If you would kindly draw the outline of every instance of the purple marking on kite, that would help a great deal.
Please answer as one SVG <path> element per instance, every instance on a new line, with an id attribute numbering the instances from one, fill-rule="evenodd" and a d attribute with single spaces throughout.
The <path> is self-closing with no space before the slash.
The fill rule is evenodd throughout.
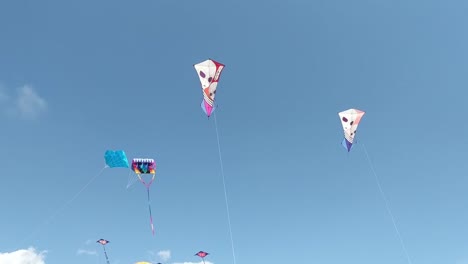
<path id="1" fill-rule="evenodd" d="M 202 110 L 204 111 L 206 115 L 208 115 L 207 111 L 205 107 L 205 102 L 206 104 L 205 100 L 202 100 L 201 105 Z"/>
<path id="2" fill-rule="evenodd" d="M 202 78 L 205 78 L 206 76 L 204 72 L 202 71 L 200 71 L 199 74 Z"/>
<path id="3" fill-rule="evenodd" d="M 203 99 L 201 103 L 201 107 L 202 109 L 209 118 L 213 112 L 214 112 L 215 108 L 214 106 L 211 106 Z"/>
<path id="4" fill-rule="evenodd" d="M 342 117 L 342 119 L 344 122 L 348 122 L 348 119 L 346 117 Z"/>
<path id="5" fill-rule="evenodd" d="M 348 150 L 348 152 L 349 152 L 352 146 L 352 143 L 347 140 L 348 139 L 343 139 L 342 144 L 344 148 Z"/>
<path id="6" fill-rule="evenodd" d="M 212 82 L 212 79 L 214 78 L 210 77 L 208 78 L 208 82 Z"/>
<path id="7" fill-rule="evenodd" d="M 204 105 L 206 110 L 206 114 L 209 116 L 211 115 L 213 108 L 213 107 L 209 105 L 206 101 L 204 101 Z"/>

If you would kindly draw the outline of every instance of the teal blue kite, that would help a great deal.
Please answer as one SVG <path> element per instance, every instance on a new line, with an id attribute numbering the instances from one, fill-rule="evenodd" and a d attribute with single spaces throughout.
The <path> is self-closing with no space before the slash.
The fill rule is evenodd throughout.
<path id="1" fill-rule="evenodd" d="M 129 168 L 129 165 L 128 160 L 124 151 L 122 150 L 112 151 L 114 150 L 107 150 L 105 153 L 104 157 L 106 162 L 106 165 L 111 168 L 121 167 L 122 168 Z"/>

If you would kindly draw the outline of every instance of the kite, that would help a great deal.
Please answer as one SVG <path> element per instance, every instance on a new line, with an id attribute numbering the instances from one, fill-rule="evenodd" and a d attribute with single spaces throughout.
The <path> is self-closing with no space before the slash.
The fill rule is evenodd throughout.
<path id="1" fill-rule="evenodd" d="M 124 168 L 129 168 L 129 164 L 125 153 L 123 150 L 119 150 L 115 151 L 111 150 L 107 150 L 105 153 L 104 157 L 106 162 L 106 165 L 110 168 L 115 168 L 119 167 Z"/>
<path id="2" fill-rule="evenodd" d="M 344 133 L 344 138 L 342 142 L 343 147 L 348 150 L 348 153 L 350 151 L 356 134 L 357 128 L 365 112 L 357 109 L 348 109 L 348 110 L 340 112 L 339 115 L 343 127 Z"/>
<path id="3" fill-rule="evenodd" d="M 209 59 L 194 65 L 195 70 L 196 70 L 200 80 L 202 88 L 203 95 L 203 99 L 201 103 L 201 108 L 209 118 L 215 108 L 214 104 L 217 86 L 221 73 L 225 66 L 225 65 L 211 59 Z"/>
<path id="4" fill-rule="evenodd" d="M 217 88 L 218 83 L 222 72 L 226 65 L 211 59 L 209 59 L 194 65 L 196 71 L 200 81 L 202 87 L 203 99 L 201 103 L 201 107 L 207 116 L 209 118 L 215 109 L 215 99 Z M 231 238 L 231 242 L 234 260 L 234 264 L 235 262 L 234 247 L 233 243 L 231 225 L 226 187 L 220 146 L 218 128 L 215 113 L 214 117 L 215 125 L 218 147 L 219 158 L 221 167 L 221 173 L 223 181 L 224 192 L 227 212 L 229 229 L 229 233 Z M 197 255 L 203 259 L 208 253 L 201 251 L 195 255 Z"/>
<path id="5" fill-rule="evenodd" d="M 129 163 L 126 155 L 124 151 L 122 150 L 115 150 L 117 151 L 111 150 L 107 150 L 104 155 L 105 161 L 106 163 L 105 168 L 130 168 Z M 127 189 L 128 189 L 131 178 L 130 179 L 131 174 L 129 171 L 129 177 L 127 185 Z"/>
<path id="6" fill-rule="evenodd" d="M 110 242 L 104 239 L 100 239 L 96 242 L 102 245 L 103 247 L 103 248 L 105 255 L 107 263 L 108 264 L 109 264 L 109 262 L 105 247 L 105 245 L 109 243 Z"/>
<path id="7" fill-rule="evenodd" d="M 150 194 L 149 189 L 155 178 L 156 170 L 156 164 L 154 160 L 155 159 L 146 159 L 136 158 L 132 160 L 132 169 L 138 177 L 138 178 L 145 186 L 147 190 L 148 208 L 149 208 L 150 222 L 153 235 L 154 235 L 154 229 L 150 200 Z M 151 179 L 147 184 L 142 175 L 152 175 Z"/>
<path id="8" fill-rule="evenodd" d="M 198 257 L 202 258 L 203 264 L 204 262 L 205 264 L 204 259 L 208 254 L 209 256 L 209 253 L 203 251 L 200 251 L 194 255 L 196 256 L 200 256 Z"/>

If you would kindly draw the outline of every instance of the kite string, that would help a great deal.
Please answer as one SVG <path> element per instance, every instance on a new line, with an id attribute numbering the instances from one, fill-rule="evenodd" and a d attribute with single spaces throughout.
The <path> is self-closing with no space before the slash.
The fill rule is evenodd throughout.
<path id="1" fill-rule="evenodd" d="M 34 236 L 35 234 L 39 232 L 42 226 L 46 224 L 49 224 L 51 220 L 55 217 L 63 210 L 73 202 L 96 178 L 102 174 L 104 170 L 109 167 L 106 165 L 100 170 L 101 171 L 97 174 L 86 183 L 75 195 L 58 209 L 50 216 L 42 224 L 38 226 L 36 230 L 32 232 L 29 236 L 22 240 L 21 243 L 22 243 Z"/>
<path id="2" fill-rule="evenodd" d="M 387 211 L 390 216 L 395 230 L 398 237 L 400 241 L 400 243 L 406 256 L 407 260 L 409 264 L 412 264 L 412 262 L 409 255 L 405 245 L 402 237 L 398 228 L 393 214 L 391 210 L 387 199 L 382 189 L 380 181 L 376 173 L 372 162 L 365 146 L 362 142 L 361 144 L 362 146 L 371 169 L 374 175 L 381 195 L 384 201 Z"/>
<path id="3" fill-rule="evenodd" d="M 216 133 L 217 137 L 218 149 L 220 164 L 222 177 L 224 190 L 225 201 L 227 212 L 229 229 L 231 242 L 232 252 L 233 256 L 234 264 L 236 264 L 236 260 L 232 232 L 230 216 L 228 200 L 226 188 L 225 180 L 223 163 L 222 159 L 220 143 L 219 139 L 219 135 L 217 123 L 216 112 L 214 112 L 214 116 Z"/>
<path id="4" fill-rule="evenodd" d="M 71 199 L 64 205 L 55 212 L 49 219 L 49 221 L 57 215 L 60 211 L 64 209 L 68 206 L 88 187 L 97 177 L 101 175 L 104 170 L 109 167 L 106 165 L 100 170 L 101 171 L 92 178 L 81 188 L 79 192 L 75 194 L 73 198 Z"/>
<path id="5" fill-rule="evenodd" d="M 128 175 L 128 179 L 126 189 L 128 190 L 137 180 L 138 182 L 138 178 L 136 176 L 135 178 L 133 174 L 132 176 L 132 171 L 130 170 Z"/>

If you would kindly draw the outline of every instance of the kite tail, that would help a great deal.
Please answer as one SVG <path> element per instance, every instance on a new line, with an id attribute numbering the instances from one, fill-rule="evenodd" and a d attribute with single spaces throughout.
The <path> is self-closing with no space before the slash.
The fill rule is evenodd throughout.
<path id="1" fill-rule="evenodd" d="M 78 198 L 81 193 L 98 177 L 99 177 L 108 166 L 106 164 L 100 171 L 100 172 L 91 178 L 74 196 L 64 204 L 60 207 L 52 214 L 49 216 L 47 220 L 43 220 L 45 221 L 37 227 L 35 231 L 34 231 L 28 236 L 21 241 L 21 243 L 22 243 L 31 238 L 42 229 L 42 225 L 43 226 L 50 223 L 61 211 L 65 209 L 77 198 Z"/>
<path id="2" fill-rule="evenodd" d="M 380 181 L 376 173 L 372 162 L 365 146 L 362 142 L 361 144 L 363 149 L 366 155 L 367 160 L 374 175 L 381 195 L 384 201 L 387 211 L 390 216 L 395 230 L 398 237 L 400 241 L 400 243 L 405 254 L 407 259 L 408 264 L 412 264 L 412 262 L 408 253 L 402 237 L 397 226 L 395 219 L 391 210 L 389 206 L 388 201 L 385 195 L 381 186 Z"/>
<path id="3" fill-rule="evenodd" d="M 150 194 L 149 187 L 147 187 L 147 192 L 148 206 L 150 218 L 150 223 L 152 231 L 153 237 L 155 233 L 154 228 L 152 215 L 150 199 Z"/>
<path id="4" fill-rule="evenodd" d="M 107 264 L 110 264 L 106 250 L 104 244 L 103 247 L 106 259 Z"/>
<path id="5" fill-rule="evenodd" d="M 229 229 L 233 258 L 233 260 L 234 264 L 236 264 L 236 260 L 232 232 L 231 222 L 229 208 L 228 200 L 225 181 L 224 170 L 221 152 L 219 137 L 218 127 L 217 125 L 216 112 L 213 112 L 214 116 L 216 132 L 217 137 L 218 149 L 220 164 L 222 177 L 224 190 L 225 201 L 227 213 Z"/>

